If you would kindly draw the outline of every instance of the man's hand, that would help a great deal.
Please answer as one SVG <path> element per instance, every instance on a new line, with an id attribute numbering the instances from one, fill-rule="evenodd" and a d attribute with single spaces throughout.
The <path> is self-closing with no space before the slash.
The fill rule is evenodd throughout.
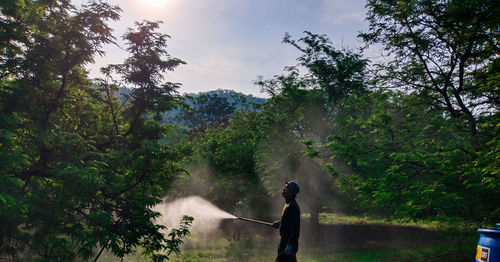
<path id="1" fill-rule="evenodd" d="M 292 251 L 292 246 L 289 244 L 288 243 L 284 251 L 286 255 L 291 255 Z"/>
<path id="2" fill-rule="evenodd" d="M 280 227 L 280 221 L 275 221 L 274 223 L 273 221 L 272 227 L 276 229 Z"/>

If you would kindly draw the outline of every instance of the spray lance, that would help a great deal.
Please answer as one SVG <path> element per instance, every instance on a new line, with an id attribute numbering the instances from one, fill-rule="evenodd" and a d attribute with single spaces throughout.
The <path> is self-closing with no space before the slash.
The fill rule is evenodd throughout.
<path id="1" fill-rule="evenodd" d="M 269 226 L 273 226 L 273 223 L 266 222 L 252 219 L 240 217 L 239 215 L 241 215 L 241 207 L 242 207 L 244 203 L 241 200 L 236 203 L 236 207 L 234 213 L 234 218 L 240 220 L 256 223 L 265 225 Z"/>
<path id="2" fill-rule="evenodd" d="M 250 222 L 261 224 L 269 226 L 273 227 L 273 223 L 266 222 L 252 219 L 245 218 L 241 217 L 237 217 L 237 219 Z"/>

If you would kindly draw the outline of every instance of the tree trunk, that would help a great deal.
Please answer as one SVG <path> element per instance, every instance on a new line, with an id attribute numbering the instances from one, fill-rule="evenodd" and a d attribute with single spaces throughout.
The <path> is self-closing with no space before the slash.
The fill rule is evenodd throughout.
<path id="1" fill-rule="evenodd" d="M 318 230 L 319 226 L 319 214 L 321 209 L 321 205 L 317 205 L 318 201 L 316 201 L 316 204 L 312 204 L 311 207 L 310 227 L 311 232 L 315 232 Z"/>

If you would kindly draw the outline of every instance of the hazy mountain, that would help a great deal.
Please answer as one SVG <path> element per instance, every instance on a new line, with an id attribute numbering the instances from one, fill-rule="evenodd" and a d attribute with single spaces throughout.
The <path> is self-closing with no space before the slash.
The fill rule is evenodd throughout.
<path id="1" fill-rule="evenodd" d="M 187 94 L 184 95 L 185 101 L 193 112 L 200 109 L 200 107 L 206 108 L 210 108 L 209 103 L 223 103 L 230 107 L 234 107 L 234 111 L 239 110 L 258 110 L 258 106 L 267 102 L 267 99 L 255 97 L 251 95 L 247 95 L 231 90 L 223 90 L 221 89 L 212 91 Z M 174 109 L 164 114 L 164 122 L 184 126 L 183 120 L 179 118 L 180 115 L 184 109 Z"/>

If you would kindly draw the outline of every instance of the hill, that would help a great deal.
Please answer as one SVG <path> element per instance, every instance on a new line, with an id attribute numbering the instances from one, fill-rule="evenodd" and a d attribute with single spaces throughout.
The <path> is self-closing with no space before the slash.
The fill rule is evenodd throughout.
<path id="1" fill-rule="evenodd" d="M 199 121 L 224 121 L 229 119 L 233 113 L 239 110 L 258 110 L 259 105 L 265 104 L 267 99 L 255 97 L 251 95 L 247 95 L 231 90 L 224 90 L 220 89 L 211 91 L 187 94 L 184 95 L 185 102 L 188 108 L 174 109 L 164 114 L 163 122 L 182 126 L 184 129 L 191 125 L 185 122 L 190 120 Z"/>

